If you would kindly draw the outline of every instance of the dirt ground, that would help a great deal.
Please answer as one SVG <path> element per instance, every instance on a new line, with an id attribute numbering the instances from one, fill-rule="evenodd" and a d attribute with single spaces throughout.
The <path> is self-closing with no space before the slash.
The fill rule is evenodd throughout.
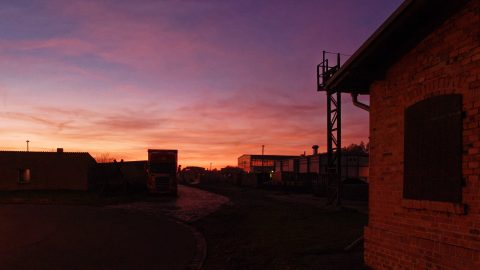
<path id="1" fill-rule="evenodd" d="M 216 212 L 192 223 L 205 235 L 208 249 L 204 269 L 366 269 L 363 264 L 363 255 L 362 244 L 348 253 L 342 250 L 363 234 L 363 227 L 367 224 L 367 215 L 352 209 L 331 209 L 290 201 L 278 200 L 272 197 L 272 192 L 249 188 L 242 188 L 224 184 L 201 184 L 197 187 L 221 194 L 230 198 L 232 203 L 223 206 Z"/>

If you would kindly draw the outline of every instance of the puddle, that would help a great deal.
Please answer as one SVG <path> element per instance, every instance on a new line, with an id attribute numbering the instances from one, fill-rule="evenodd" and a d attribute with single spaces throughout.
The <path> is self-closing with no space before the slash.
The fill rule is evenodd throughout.
<path id="1" fill-rule="evenodd" d="M 110 206 L 105 207 L 108 209 L 124 209 L 134 211 L 139 211 L 154 215 L 158 213 L 167 215 L 187 222 L 191 222 L 197 220 L 214 212 L 219 209 L 223 205 L 228 203 L 231 201 L 227 197 L 187 186 L 179 185 L 178 188 L 178 197 L 169 201 L 153 202 L 139 202 Z"/>

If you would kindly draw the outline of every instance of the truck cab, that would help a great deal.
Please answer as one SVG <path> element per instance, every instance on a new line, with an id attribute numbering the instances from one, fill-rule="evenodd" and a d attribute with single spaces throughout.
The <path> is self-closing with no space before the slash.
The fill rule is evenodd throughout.
<path id="1" fill-rule="evenodd" d="M 149 149 L 148 152 L 148 180 L 147 184 L 149 193 L 154 194 L 164 194 L 177 195 L 177 174 L 178 152 L 177 150 Z"/>

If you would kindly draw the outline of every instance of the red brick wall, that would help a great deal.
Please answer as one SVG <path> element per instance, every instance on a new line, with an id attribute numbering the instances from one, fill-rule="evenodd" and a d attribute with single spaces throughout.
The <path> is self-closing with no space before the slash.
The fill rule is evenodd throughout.
<path id="1" fill-rule="evenodd" d="M 365 262 L 374 269 L 480 269 L 480 77 L 480 1 L 473 0 L 404 56 L 394 65 L 388 69 L 385 80 L 376 82 L 371 86 L 370 141 L 370 206 L 369 223 L 365 230 Z M 428 97 L 459 92 L 463 95 L 463 109 L 466 113 L 463 126 L 463 175 L 466 180 L 462 204 L 457 204 L 407 200 L 403 200 L 403 168 L 404 110 L 409 106 Z"/>

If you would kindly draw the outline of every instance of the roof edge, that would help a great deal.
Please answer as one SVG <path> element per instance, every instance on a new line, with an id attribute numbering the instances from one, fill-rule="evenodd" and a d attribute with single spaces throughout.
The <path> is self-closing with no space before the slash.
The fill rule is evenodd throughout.
<path id="1" fill-rule="evenodd" d="M 439 1 L 437 0 L 406 0 L 397 8 L 345 63 L 325 84 L 328 89 L 347 93 L 368 94 L 371 83 L 379 79 L 383 79 L 388 68 L 417 45 L 457 12 L 461 8 L 472 0 Z"/>
<path id="2" fill-rule="evenodd" d="M 369 38 L 365 41 L 335 74 L 326 82 L 326 86 L 333 89 L 335 88 L 339 80 L 348 75 L 348 71 L 349 67 L 359 60 L 359 59 L 375 40 L 376 40 L 399 18 L 412 4 L 415 0 L 406 0 L 381 24 Z"/>

